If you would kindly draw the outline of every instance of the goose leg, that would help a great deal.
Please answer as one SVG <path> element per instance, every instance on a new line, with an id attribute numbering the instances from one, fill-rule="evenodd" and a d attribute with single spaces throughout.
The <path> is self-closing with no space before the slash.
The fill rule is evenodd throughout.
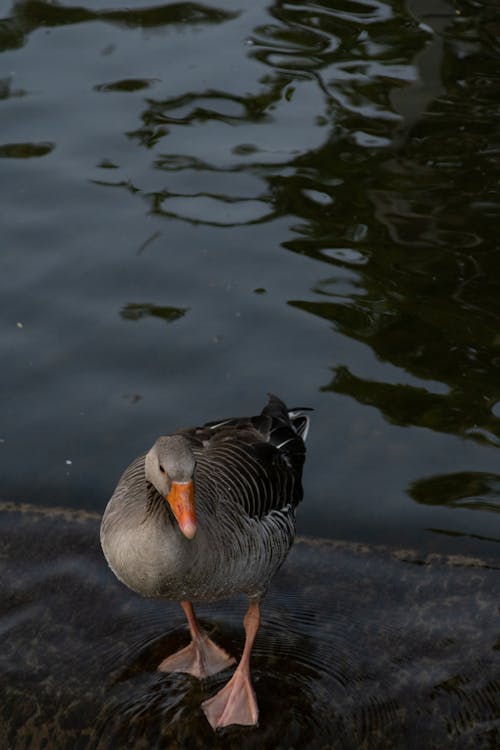
<path id="1" fill-rule="evenodd" d="M 244 619 L 246 637 L 244 649 L 240 662 L 229 682 L 213 697 L 203 703 L 202 708 L 213 730 L 233 724 L 248 725 L 256 725 L 258 721 L 258 708 L 250 677 L 250 655 L 254 640 L 260 624 L 260 603 L 254 600 L 250 604 Z"/>
<path id="2" fill-rule="evenodd" d="M 230 657 L 226 652 L 212 641 L 198 623 L 191 603 L 183 600 L 181 604 L 187 619 L 191 636 L 191 641 L 189 645 L 163 660 L 156 668 L 161 672 L 181 672 L 188 673 L 196 677 L 201 678 L 211 675 L 223 670 L 235 662 L 234 658 Z"/>

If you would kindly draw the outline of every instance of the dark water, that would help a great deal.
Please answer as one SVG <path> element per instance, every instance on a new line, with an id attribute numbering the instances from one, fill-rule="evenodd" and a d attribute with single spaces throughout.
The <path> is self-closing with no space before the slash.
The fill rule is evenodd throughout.
<path id="1" fill-rule="evenodd" d="M 121 470 L 160 433 L 215 418 L 256 412 L 271 389 L 294 405 L 315 407 L 299 531 L 334 538 L 421 546 L 428 550 L 498 555 L 500 491 L 500 257 L 498 244 L 500 149 L 500 14 L 497 1 L 431 0 L 398 1 L 157 3 L 139 0 L 126 6 L 100 2 L 3 2 L 0 23 L 1 342 L 0 495 L 6 499 L 102 510 Z"/>
<path id="2" fill-rule="evenodd" d="M 1 748 L 72 750 L 221 748 L 243 750 L 496 750 L 500 745 L 499 568 L 466 556 L 418 555 L 405 550 L 331 541 L 299 541 L 273 584 L 263 607 L 263 620 L 252 655 L 253 680 L 260 707 L 260 723 L 258 728 L 230 727 L 215 735 L 206 721 L 199 705 L 228 680 L 228 671 L 200 682 L 189 675 L 158 673 L 155 666 L 166 656 L 189 640 L 180 607 L 172 602 L 142 599 L 119 585 L 103 563 L 98 543 L 98 517 L 67 512 L 14 511 L 2 504 L 0 508 L 0 744 Z M 243 600 L 199 607 L 202 622 L 215 640 L 239 657 L 243 644 Z"/>

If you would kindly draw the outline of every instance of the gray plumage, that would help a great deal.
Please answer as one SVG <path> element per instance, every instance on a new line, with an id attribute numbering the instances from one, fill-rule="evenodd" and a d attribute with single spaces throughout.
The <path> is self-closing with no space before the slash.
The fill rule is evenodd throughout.
<path id="1" fill-rule="evenodd" d="M 289 411 L 280 399 L 270 395 L 268 403 L 260 415 L 250 418 L 228 419 L 181 431 L 172 436 L 160 438 L 149 452 L 136 458 L 123 474 L 105 511 L 101 527 L 101 544 L 109 566 L 122 582 L 142 595 L 193 601 L 211 601 L 244 591 L 251 599 L 260 599 L 265 593 L 273 576 L 283 562 L 293 542 L 295 531 L 295 509 L 302 496 L 301 477 L 305 454 L 304 440 L 308 430 L 308 417 L 298 411 Z M 188 539 L 182 533 L 164 496 L 177 469 L 182 482 L 192 472 L 198 527 L 194 538 Z"/>

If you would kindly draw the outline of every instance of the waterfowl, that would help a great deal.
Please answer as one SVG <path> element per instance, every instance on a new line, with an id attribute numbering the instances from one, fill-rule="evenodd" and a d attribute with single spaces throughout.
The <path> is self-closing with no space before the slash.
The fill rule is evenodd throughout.
<path id="1" fill-rule="evenodd" d="M 164 672 L 185 672 L 200 678 L 219 672 L 236 661 L 211 640 L 198 623 L 192 603 L 218 600 L 242 592 L 249 597 L 249 606 L 244 618 L 245 646 L 239 663 L 229 682 L 214 696 L 201 705 L 213 729 L 233 724 L 254 725 L 258 723 L 258 709 L 250 677 L 250 654 L 260 621 L 260 604 L 273 576 L 284 561 L 295 537 L 295 508 L 302 498 L 301 481 L 309 419 L 301 410 L 289 410 L 278 397 L 271 395 L 259 416 L 247 418 L 231 418 L 159 437 L 148 452 L 137 457 L 124 472 L 106 508 L 101 525 L 101 545 L 109 566 L 120 581 L 145 597 L 163 597 L 179 601 L 185 613 L 191 637 L 190 645 L 160 662 L 158 669 Z"/>

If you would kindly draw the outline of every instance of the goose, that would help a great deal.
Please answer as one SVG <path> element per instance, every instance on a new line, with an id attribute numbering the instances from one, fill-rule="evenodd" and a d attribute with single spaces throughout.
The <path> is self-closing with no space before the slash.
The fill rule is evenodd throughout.
<path id="1" fill-rule="evenodd" d="M 224 419 L 159 437 L 149 451 L 136 458 L 123 473 L 103 515 L 100 532 L 101 546 L 109 567 L 121 582 L 144 597 L 159 597 L 179 601 L 185 614 L 191 638 L 189 645 L 166 658 L 156 668 L 162 672 L 186 672 L 200 679 L 228 668 L 236 661 L 210 639 L 197 620 L 192 603 L 213 601 L 243 593 L 248 596 L 248 608 L 244 617 L 245 643 L 240 661 L 229 681 L 217 694 L 202 703 L 202 709 L 213 730 L 234 724 L 252 726 L 258 724 L 258 707 L 250 677 L 250 655 L 260 622 L 260 605 L 273 577 L 284 561 L 293 543 L 295 532 L 295 508 L 302 498 L 302 472 L 309 421 L 302 409 L 289 410 L 277 396 L 269 394 L 267 404 L 258 416 Z"/>

